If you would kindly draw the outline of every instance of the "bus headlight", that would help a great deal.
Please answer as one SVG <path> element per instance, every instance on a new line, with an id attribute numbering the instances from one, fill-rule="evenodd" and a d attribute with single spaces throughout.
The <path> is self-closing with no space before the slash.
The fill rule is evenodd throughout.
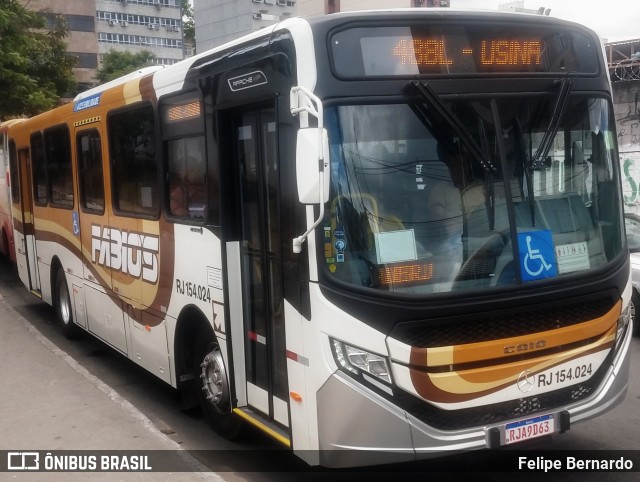
<path id="1" fill-rule="evenodd" d="M 626 307 L 621 314 L 619 318 L 617 323 L 616 340 L 616 349 L 618 348 L 631 322 L 631 303 L 628 303 Z"/>
<path id="2" fill-rule="evenodd" d="M 334 358 L 339 367 L 346 371 L 356 375 L 368 374 L 388 384 L 391 384 L 391 377 L 386 358 L 346 344 L 335 339 L 331 339 L 331 344 Z"/>

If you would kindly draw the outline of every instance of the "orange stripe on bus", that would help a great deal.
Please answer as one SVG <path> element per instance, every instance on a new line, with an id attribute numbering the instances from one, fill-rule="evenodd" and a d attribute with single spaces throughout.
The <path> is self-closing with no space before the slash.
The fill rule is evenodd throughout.
<path id="1" fill-rule="evenodd" d="M 431 367 L 442 366 L 504 358 L 563 346 L 600 336 L 616 325 L 621 313 L 621 301 L 618 301 L 614 307 L 603 316 L 590 321 L 558 329 L 526 335 L 464 345 L 430 348 L 412 348 L 412 360 L 424 359 L 424 366 Z"/>

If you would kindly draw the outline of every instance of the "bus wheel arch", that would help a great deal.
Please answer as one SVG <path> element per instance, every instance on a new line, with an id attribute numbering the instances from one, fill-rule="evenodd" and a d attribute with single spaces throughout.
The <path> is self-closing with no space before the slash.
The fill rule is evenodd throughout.
<path id="1" fill-rule="evenodd" d="M 183 408 L 194 408 L 197 404 L 201 408 L 208 423 L 217 432 L 227 438 L 234 439 L 240 435 L 242 420 L 232 412 L 230 380 L 215 333 L 204 315 L 196 307 L 189 307 L 182 312 L 178 319 L 176 333 L 176 375 L 179 382 L 178 387 L 181 391 Z"/>
<path id="2" fill-rule="evenodd" d="M 225 366 L 221 351 L 215 335 L 209 324 L 200 326 L 195 348 L 195 363 L 198 369 L 197 386 L 198 397 L 207 422 L 216 432 L 228 439 L 232 440 L 236 439 L 242 434 L 243 420 L 232 412 L 230 378 Z"/>
<path id="3" fill-rule="evenodd" d="M 197 407 L 199 403 L 196 392 L 196 386 L 197 368 L 194 364 L 194 349 L 200 326 L 208 323 L 206 318 L 202 312 L 193 306 L 186 306 L 177 318 L 174 342 L 175 364 L 175 368 L 177 383 L 177 387 L 181 395 L 181 409 L 188 410 Z"/>

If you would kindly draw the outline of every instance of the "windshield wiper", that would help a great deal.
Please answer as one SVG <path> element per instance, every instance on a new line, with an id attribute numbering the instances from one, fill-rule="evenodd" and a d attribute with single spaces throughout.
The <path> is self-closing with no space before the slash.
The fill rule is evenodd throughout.
<path id="1" fill-rule="evenodd" d="M 551 148 L 559 127 L 560 121 L 564 113 L 569 95 L 572 88 L 573 76 L 563 77 L 560 81 L 560 88 L 552 116 L 550 120 L 548 129 L 546 130 L 542 140 L 534 156 L 530 159 L 529 168 L 534 170 L 543 168 L 545 165 L 545 161 Z"/>
<path id="2" fill-rule="evenodd" d="M 430 108 L 425 105 L 416 104 L 414 111 L 420 114 L 421 119 L 426 120 L 429 126 L 438 131 L 437 125 L 444 123 L 453 130 L 455 134 L 470 152 L 478 161 L 485 171 L 495 172 L 496 169 L 489 157 L 480 147 L 473 138 L 471 134 L 461 121 L 449 109 L 442 101 L 436 92 L 426 83 L 416 79 L 407 84 L 408 87 L 414 87 L 427 102 Z"/>
<path id="3" fill-rule="evenodd" d="M 532 226 L 535 227 L 535 206 L 533 194 L 533 171 L 543 169 L 546 165 L 546 159 L 552 146 L 567 104 L 573 81 L 573 74 L 567 77 L 563 77 L 560 81 L 560 88 L 548 127 L 544 134 L 543 138 L 534 155 L 530 157 L 524 143 L 524 138 L 520 122 L 516 119 L 516 135 L 518 139 L 520 153 L 523 160 L 526 160 L 528 164 L 525 169 L 525 176 L 527 191 L 527 195 L 529 202 L 530 215 Z"/>
<path id="4" fill-rule="evenodd" d="M 532 227 L 535 227 L 535 205 L 533 195 L 533 169 L 531 168 L 532 160 L 529 155 L 526 147 L 521 125 L 520 120 L 516 117 L 514 124 L 517 154 L 521 160 L 522 164 L 527 163 L 523 170 L 526 184 L 527 197 L 529 204 L 530 216 Z"/>
<path id="5" fill-rule="evenodd" d="M 406 85 L 416 89 L 426 101 L 424 104 L 417 103 L 409 105 L 419 118 L 431 131 L 437 133 L 438 139 L 445 139 L 452 134 L 443 128 L 446 126 L 453 130 L 454 134 L 480 164 L 484 172 L 484 182 L 485 198 L 489 227 L 493 230 L 495 208 L 492 173 L 497 171 L 488 154 L 488 147 L 484 145 L 484 149 L 478 145 L 466 127 L 457 117 L 442 101 L 437 93 L 425 82 L 415 79 Z M 480 125 L 481 132 L 484 138 L 484 125 Z"/>

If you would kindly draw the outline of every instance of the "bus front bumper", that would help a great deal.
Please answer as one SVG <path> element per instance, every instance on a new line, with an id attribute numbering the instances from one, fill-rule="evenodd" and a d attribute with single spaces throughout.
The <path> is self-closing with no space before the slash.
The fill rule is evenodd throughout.
<path id="1" fill-rule="evenodd" d="M 489 432 L 505 424 L 482 426 L 453 431 L 442 431 L 428 425 L 373 391 L 340 372 L 335 372 L 318 392 L 318 432 L 320 453 L 319 464 L 328 467 L 343 467 L 373 465 L 403 462 L 448 455 L 464 451 L 491 448 Z M 623 400 L 626 393 L 630 359 L 628 351 L 631 339 L 631 329 L 627 329 L 624 339 L 598 390 L 589 397 L 575 404 L 540 413 L 558 416 L 562 412 L 568 413 L 572 423 L 593 418 L 611 409 Z"/>

